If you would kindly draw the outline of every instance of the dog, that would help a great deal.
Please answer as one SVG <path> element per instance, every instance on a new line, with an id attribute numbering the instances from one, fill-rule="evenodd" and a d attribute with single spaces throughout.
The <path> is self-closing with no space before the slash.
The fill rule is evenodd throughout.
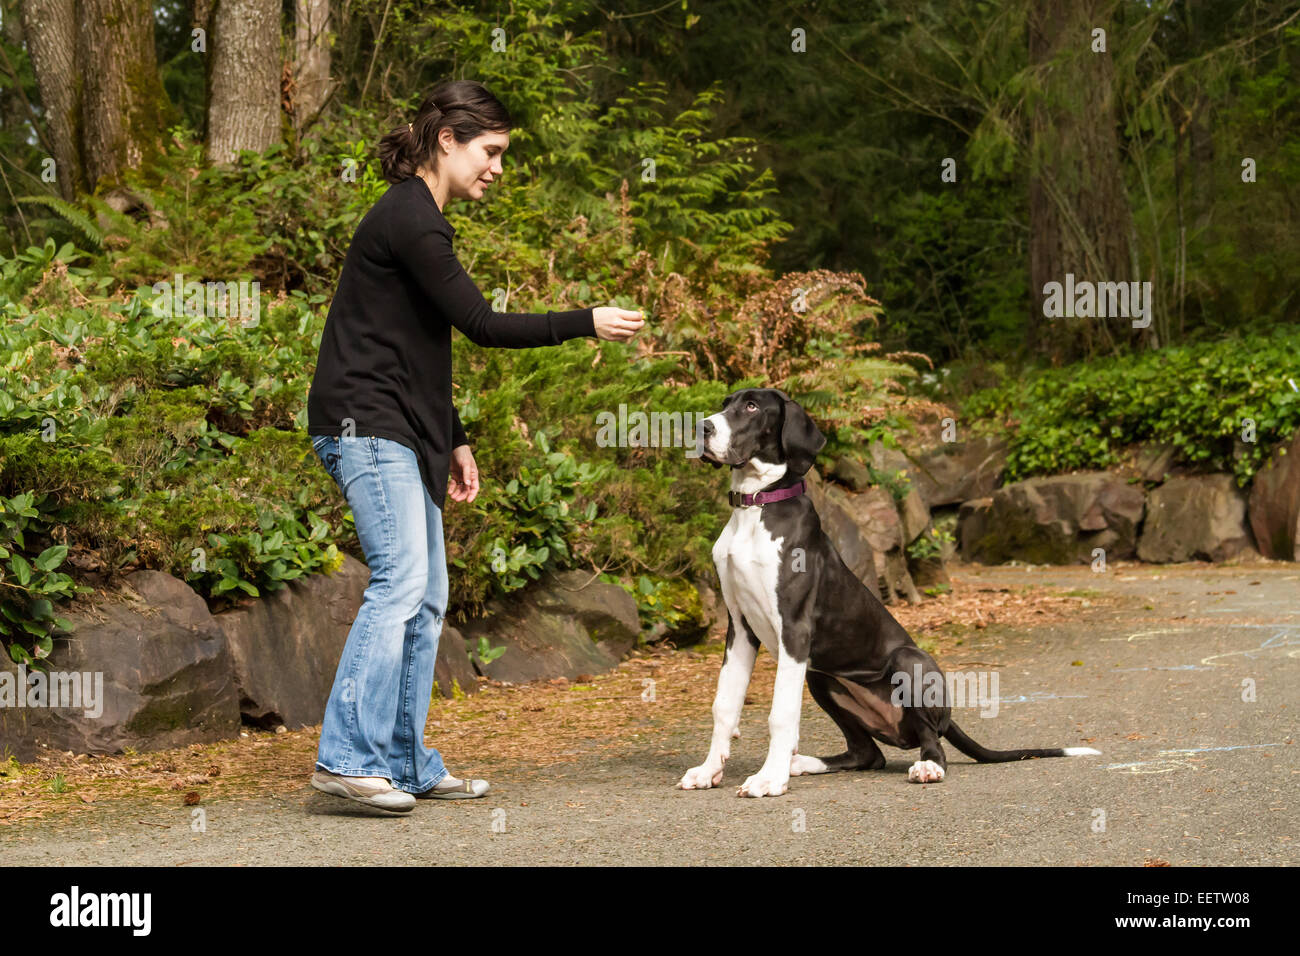
<path id="1" fill-rule="evenodd" d="M 1030 758 L 1099 754 L 1092 748 L 989 750 L 974 741 L 953 722 L 943 672 L 845 564 L 824 531 L 802 479 L 827 441 L 800 405 L 778 389 L 743 389 L 726 397 L 721 411 L 700 422 L 697 455 L 715 467 L 730 466 L 732 513 L 712 552 L 729 618 L 724 659 L 713 704 L 714 732 L 705 762 L 686 771 L 677 786 L 682 789 L 708 789 L 720 785 L 760 643 L 778 662 L 769 726 L 770 744 L 764 765 L 738 787 L 738 796 L 759 797 L 785 794 L 790 776 L 883 768 L 886 762 L 876 740 L 904 750 L 920 748 L 919 759 L 909 767 L 908 780 L 919 784 L 943 781 L 947 767 L 941 737 L 978 762 L 1001 762 Z M 817 704 L 829 715 L 846 738 L 847 751 L 821 759 L 797 753 L 804 680 Z M 896 694 L 901 680 L 919 679 L 918 684 L 942 692 L 916 697 Z"/>

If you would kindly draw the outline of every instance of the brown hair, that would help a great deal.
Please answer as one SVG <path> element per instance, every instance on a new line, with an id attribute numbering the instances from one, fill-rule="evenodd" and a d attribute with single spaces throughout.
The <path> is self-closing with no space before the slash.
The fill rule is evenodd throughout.
<path id="1" fill-rule="evenodd" d="M 419 166 L 424 165 L 436 171 L 438 133 L 444 127 L 450 127 L 457 143 L 464 145 L 486 132 L 509 132 L 513 126 L 512 118 L 502 103 L 477 81 L 459 80 L 439 83 L 422 103 L 414 119 L 397 127 L 381 138 L 377 147 L 383 178 L 392 185 L 414 176 Z"/>

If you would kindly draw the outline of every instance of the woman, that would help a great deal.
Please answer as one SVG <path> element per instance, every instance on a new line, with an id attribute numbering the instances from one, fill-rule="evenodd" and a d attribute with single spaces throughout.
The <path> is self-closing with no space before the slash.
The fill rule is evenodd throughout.
<path id="1" fill-rule="evenodd" d="M 385 180 L 393 184 L 362 219 L 351 242 L 326 322 L 307 406 L 313 447 L 349 503 L 371 576 L 345 645 L 325 712 L 312 787 L 324 792 L 392 811 L 410 811 L 417 798 L 481 798 L 488 782 L 451 777 L 438 751 L 422 742 L 449 587 L 444 549 L 442 514 L 449 480 L 452 500 L 473 502 L 479 490 L 478 470 L 452 400 L 451 325 L 479 345 L 514 348 L 554 345 L 582 335 L 627 342 L 644 324 L 639 312 L 604 307 L 537 314 L 494 314 L 452 252 L 453 229 L 441 213 L 449 199 L 479 199 L 499 176 L 512 122 L 503 105 L 478 82 L 459 81 L 440 84 L 422 104 L 415 118 L 381 139 L 379 154 Z"/>

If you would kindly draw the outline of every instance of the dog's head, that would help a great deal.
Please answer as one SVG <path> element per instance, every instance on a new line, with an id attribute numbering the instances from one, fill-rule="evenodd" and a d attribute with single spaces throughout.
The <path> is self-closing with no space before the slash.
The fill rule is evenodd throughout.
<path id="1" fill-rule="evenodd" d="M 724 401 L 721 412 L 705 418 L 700 427 L 700 457 L 716 466 L 740 467 L 754 459 L 769 463 L 785 463 L 789 474 L 802 475 L 808 471 L 826 440 L 800 405 L 778 389 L 743 389 L 729 395 Z"/>

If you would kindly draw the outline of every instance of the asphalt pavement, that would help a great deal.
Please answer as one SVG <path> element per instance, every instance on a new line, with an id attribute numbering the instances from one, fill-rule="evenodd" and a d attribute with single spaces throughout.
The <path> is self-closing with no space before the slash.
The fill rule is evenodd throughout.
<path id="1" fill-rule="evenodd" d="M 1092 746 L 1102 755 L 978 765 L 947 745 L 948 773 L 942 784 L 909 784 L 905 772 L 915 755 L 884 746 L 885 770 L 791 778 L 789 793 L 776 798 L 738 799 L 734 788 L 762 764 L 768 714 L 747 706 L 721 788 L 689 792 L 673 788 L 683 772 L 703 759 L 710 733 L 707 700 L 697 728 L 628 740 L 615 760 L 602 754 L 551 767 L 520 766 L 494 773 L 488 798 L 461 802 L 421 801 L 405 816 L 370 810 L 304 787 L 279 798 L 205 800 L 202 832 L 194 830 L 190 808 L 178 807 L 164 826 L 140 824 L 141 810 L 125 799 L 72 822 L 55 817 L 0 826 L 0 858 L 7 864 L 205 865 L 462 864 L 836 865 L 980 864 L 1133 865 L 1296 864 L 1300 832 L 1300 759 L 1294 737 L 1300 708 L 1300 565 L 1273 563 L 1241 566 L 1127 566 L 1096 575 L 1087 568 L 965 568 L 993 588 L 1049 583 L 1117 595 L 1119 606 L 1082 608 L 1076 620 L 1024 630 L 993 627 L 972 636 L 944 667 L 997 678 L 996 716 L 989 701 L 954 712 L 965 731 L 990 748 Z M 839 733 L 806 692 L 799 752 L 824 755 L 843 749 Z"/>

